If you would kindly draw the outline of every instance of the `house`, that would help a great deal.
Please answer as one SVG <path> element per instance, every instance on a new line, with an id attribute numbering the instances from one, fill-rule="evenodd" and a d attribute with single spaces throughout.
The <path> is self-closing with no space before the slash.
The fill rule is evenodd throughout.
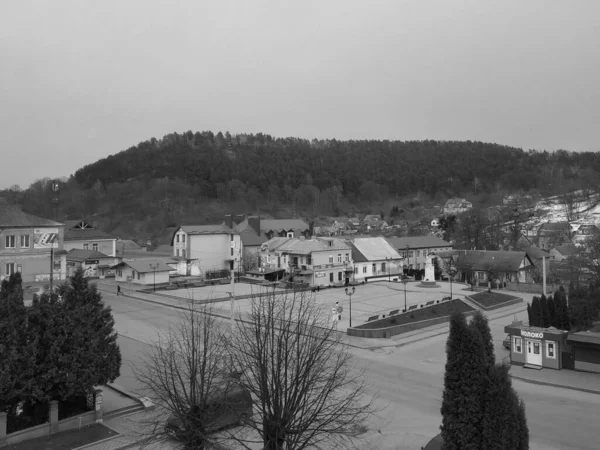
<path id="1" fill-rule="evenodd" d="M 294 282 L 306 284 L 310 286 L 321 286 L 340 285 L 349 283 L 352 272 L 353 274 L 352 250 L 350 245 L 342 239 L 314 237 L 307 239 L 303 237 L 297 238 L 275 237 L 263 244 L 260 256 L 260 269 L 271 271 L 285 271 L 288 278 Z"/>
<path id="2" fill-rule="evenodd" d="M 420 270 L 425 268 L 427 256 L 431 253 L 444 252 L 452 250 L 452 244 L 443 240 L 439 237 L 434 235 L 428 235 L 424 236 L 402 237 L 389 237 L 388 241 L 405 259 L 404 266 L 405 270 L 412 269 Z"/>
<path id="3" fill-rule="evenodd" d="M 352 228 L 353 229 L 358 229 L 361 223 L 358 217 L 353 217 L 348 219 L 348 223 Z"/>
<path id="4" fill-rule="evenodd" d="M 570 223 L 572 232 L 571 237 L 573 244 L 578 245 L 585 246 L 587 240 L 594 236 L 600 235 L 600 230 L 595 224 L 587 223 Z"/>
<path id="5" fill-rule="evenodd" d="M 239 233 L 246 231 L 253 232 L 259 236 L 265 237 L 268 240 L 274 237 L 283 237 L 298 238 L 302 236 L 309 239 L 313 233 L 313 225 L 307 223 L 301 219 L 265 219 L 255 216 L 248 216 L 236 225 L 231 217 L 227 215 L 225 223 Z"/>
<path id="6" fill-rule="evenodd" d="M 356 238 L 351 241 L 352 245 L 352 258 L 354 262 L 354 269 L 353 280 L 362 282 L 377 276 L 385 276 L 398 278 L 398 276 L 402 271 L 402 263 L 404 259 L 398 251 L 383 237 L 367 237 L 363 238 Z"/>
<path id="7" fill-rule="evenodd" d="M 366 231 L 379 230 L 389 227 L 386 221 L 382 219 L 379 215 L 366 215 L 361 224 Z"/>
<path id="8" fill-rule="evenodd" d="M 187 262 L 185 266 L 185 273 L 179 275 L 207 276 L 208 272 L 216 274 L 232 270 L 238 271 L 242 249 L 240 233 L 223 224 L 214 225 L 182 225 L 175 232 L 172 238 L 173 257 L 181 258 Z"/>
<path id="9" fill-rule="evenodd" d="M 331 226 L 329 228 L 333 236 L 334 235 L 342 235 L 347 233 L 347 232 L 352 230 L 352 225 L 349 224 L 348 221 L 339 220 L 335 220 Z"/>
<path id="10" fill-rule="evenodd" d="M 65 223 L 64 247 L 67 252 L 73 249 L 90 250 L 94 250 L 109 256 L 114 257 L 117 255 L 116 238 L 90 224 L 90 223 L 83 220 L 67 220 Z"/>
<path id="11" fill-rule="evenodd" d="M 142 285 L 157 285 L 169 283 L 169 272 L 173 269 L 161 260 L 145 259 L 146 260 L 135 260 L 123 261 L 110 268 L 115 272 L 115 280 L 118 282 L 129 282 Z"/>
<path id="12" fill-rule="evenodd" d="M 66 263 L 64 247 L 64 224 L 23 212 L 18 206 L 10 205 L 0 205 L 0 280 L 3 280 L 16 272 L 20 272 L 24 282 L 46 281 L 50 280 L 52 271 L 52 279 L 60 280 L 66 278 Z"/>
<path id="13" fill-rule="evenodd" d="M 111 268 L 119 263 L 119 258 L 102 253 L 95 250 L 90 250 L 72 249 L 66 254 L 67 276 L 68 277 L 72 276 L 78 268 L 84 269 L 84 276 L 87 278 L 102 278 L 115 275 Z"/>
<path id="14" fill-rule="evenodd" d="M 546 250 L 550 250 L 552 247 L 564 245 L 572 243 L 571 236 L 571 228 L 568 222 L 559 222 L 557 223 L 543 223 L 538 229 L 537 239 L 539 247 Z"/>
<path id="15" fill-rule="evenodd" d="M 454 215 L 459 214 L 468 210 L 473 207 L 472 203 L 467 200 L 463 198 L 452 198 L 447 200 L 443 208 L 444 215 Z"/>
<path id="16" fill-rule="evenodd" d="M 118 239 L 116 243 L 116 256 L 118 257 L 134 259 L 136 257 L 145 255 L 148 249 L 143 248 L 132 240 L 122 239 Z"/>
<path id="17" fill-rule="evenodd" d="M 242 248 L 241 260 L 242 270 L 245 272 L 258 267 L 260 258 L 259 256 L 262 244 L 268 241 L 265 236 L 261 236 L 252 231 L 247 230 L 240 232 L 240 236 Z"/>
<path id="18" fill-rule="evenodd" d="M 460 280 L 467 281 L 479 286 L 488 286 L 488 281 L 495 280 L 500 283 L 509 282 L 526 282 L 530 280 L 529 272 L 534 267 L 532 262 L 526 252 L 522 251 L 500 251 L 458 250 L 454 258 L 456 267 L 460 272 Z"/>
<path id="19" fill-rule="evenodd" d="M 160 245 L 159 245 L 151 251 L 147 252 L 149 257 L 150 256 L 160 255 L 163 256 L 171 256 L 174 254 L 174 250 L 172 246 L 168 244 L 162 244 Z"/>
<path id="20" fill-rule="evenodd" d="M 549 253 L 554 260 L 558 262 L 562 261 L 572 256 L 579 254 L 581 250 L 573 245 L 565 245 L 563 246 L 557 246 L 552 248 Z"/>

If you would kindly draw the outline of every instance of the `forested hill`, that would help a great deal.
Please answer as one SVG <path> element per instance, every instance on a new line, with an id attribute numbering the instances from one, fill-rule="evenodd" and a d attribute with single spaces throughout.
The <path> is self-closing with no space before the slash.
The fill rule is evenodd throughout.
<path id="1" fill-rule="evenodd" d="M 83 187 L 90 187 L 99 181 L 103 185 L 135 179 L 168 177 L 172 179 L 178 178 L 201 189 L 206 196 L 218 198 L 220 185 L 243 184 L 239 189 L 253 188 L 264 194 L 273 188 L 283 189 L 287 186 L 296 189 L 303 185 L 312 185 L 321 191 L 336 187 L 341 188 L 342 194 L 360 197 L 361 188 L 374 183 L 383 187 L 383 191 L 395 196 L 423 192 L 433 196 L 440 191 L 450 193 L 470 192 L 474 190 L 489 192 L 504 188 L 514 190 L 546 187 L 550 178 L 569 178 L 572 171 L 590 167 L 600 172 L 600 158 L 596 153 L 529 152 L 501 145 L 467 141 L 339 141 L 335 140 L 311 141 L 294 138 L 275 139 L 268 135 L 240 135 L 232 137 L 227 134 L 195 133 L 189 132 L 182 134 L 171 134 L 160 140 L 152 139 L 76 171 L 75 178 Z"/>
<path id="2" fill-rule="evenodd" d="M 596 187 L 600 178 L 600 156 L 595 153 L 542 152 L 528 151 L 490 143 L 449 141 L 368 141 L 306 140 L 295 138 L 274 138 L 268 135 L 237 135 L 190 132 L 170 134 L 159 140 L 154 138 L 82 168 L 61 184 L 58 202 L 53 202 L 48 179 L 39 180 L 24 191 L 4 191 L 4 198 L 21 205 L 25 211 L 59 220 L 85 218 L 106 231 L 125 237 L 151 237 L 160 234 L 167 225 L 185 222 L 205 223 L 219 220 L 224 213 L 256 213 L 275 216 L 290 216 L 292 205 L 299 216 L 312 217 L 367 213 L 388 214 L 392 206 L 400 206 L 402 211 L 410 211 L 417 203 L 425 207 L 443 203 L 451 196 L 465 196 L 477 205 L 498 203 L 505 194 L 536 190 L 542 194 L 551 194 L 587 187 Z M 413 219 L 423 212 L 416 213 L 396 219 Z"/>

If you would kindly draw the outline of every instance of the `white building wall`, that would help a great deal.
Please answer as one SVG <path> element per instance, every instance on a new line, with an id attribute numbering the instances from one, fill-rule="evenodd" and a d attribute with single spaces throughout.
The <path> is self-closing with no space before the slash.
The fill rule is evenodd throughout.
<path id="1" fill-rule="evenodd" d="M 241 240 L 239 234 L 211 234 L 209 235 L 192 235 L 188 236 L 188 244 L 189 252 L 188 259 L 196 259 L 200 261 L 199 270 L 203 272 L 210 270 L 230 269 L 229 259 L 233 258 L 237 259 L 234 268 L 237 271 L 240 256 L 241 244 Z M 233 237 L 233 243 L 234 247 L 232 249 L 232 235 Z"/>
<path id="2" fill-rule="evenodd" d="M 116 257 L 116 239 L 91 239 L 89 240 L 74 240 L 70 241 L 66 240 L 64 243 L 64 248 L 67 252 L 73 249 L 78 249 L 85 250 L 84 245 L 87 244 L 87 250 L 94 250 L 94 244 L 98 245 L 97 251 L 98 251 L 112 257 Z"/>

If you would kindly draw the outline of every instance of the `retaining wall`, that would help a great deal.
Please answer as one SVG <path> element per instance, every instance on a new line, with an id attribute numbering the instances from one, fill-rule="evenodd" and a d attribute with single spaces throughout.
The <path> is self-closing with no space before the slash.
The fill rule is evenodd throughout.
<path id="1" fill-rule="evenodd" d="M 486 307 L 481 304 L 475 299 L 469 296 L 465 297 L 472 302 L 480 308 L 485 311 L 489 311 L 509 306 L 517 304 L 523 302 L 523 298 L 516 298 L 505 302 L 490 306 Z"/>

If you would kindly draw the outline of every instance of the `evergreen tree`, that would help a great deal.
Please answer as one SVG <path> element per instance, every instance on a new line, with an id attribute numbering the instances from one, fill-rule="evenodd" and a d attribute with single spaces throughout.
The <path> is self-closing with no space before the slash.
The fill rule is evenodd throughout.
<path id="1" fill-rule="evenodd" d="M 527 303 L 527 311 L 528 323 L 531 324 L 532 322 L 532 308 L 530 303 Z"/>
<path id="2" fill-rule="evenodd" d="M 493 340 L 488 320 L 481 311 L 477 311 L 473 316 L 470 325 L 473 331 L 477 333 L 481 337 L 487 363 L 489 367 L 493 367 L 495 363 L 495 357 Z"/>
<path id="3" fill-rule="evenodd" d="M 547 299 L 545 295 L 542 295 L 540 299 L 541 324 L 540 326 L 546 328 L 550 326 L 550 317 L 549 310 L 547 302 Z"/>
<path id="4" fill-rule="evenodd" d="M 558 328 L 557 323 L 557 312 L 556 303 L 553 295 L 549 295 L 547 299 L 547 304 L 549 316 L 549 322 L 550 326 L 557 328 Z"/>
<path id="5" fill-rule="evenodd" d="M 541 317 L 541 311 L 540 298 L 536 296 L 534 296 L 532 300 L 531 308 L 532 312 L 531 322 L 528 324 L 531 326 L 540 327 L 542 322 Z"/>
<path id="6" fill-rule="evenodd" d="M 529 450 L 529 433 L 526 415 L 525 405 L 522 399 L 519 402 L 517 411 L 518 425 L 518 437 L 519 435 L 518 445 L 514 448 L 517 450 Z"/>
<path id="7" fill-rule="evenodd" d="M 465 317 L 456 311 L 450 318 L 450 331 L 446 346 L 447 360 L 444 381 L 444 388 L 442 405 L 441 409 L 442 419 L 441 433 L 444 443 L 445 450 L 479 450 L 481 446 L 481 430 L 484 412 L 483 405 L 484 399 L 481 395 L 481 387 L 487 371 L 487 362 L 484 351 L 482 338 L 467 323 Z"/>
<path id="8" fill-rule="evenodd" d="M 559 286 L 561 287 L 555 292 L 554 296 L 556 307 L 557 324 L 559 329 L 564 330 L 570 330 L 570 323 L 568 309 L 567 305 L 566 294 L 563 286 Z"/>
<path id="9" fill-rule="evenodd" d="M 492 450 L 500 450 L 517 449 L 519 444 L 519 419 L 518 415 L 519 399 L 512 386 L 508 365 L 496 365 L 489 368 L 486 382 L 485 399 L 485 413 L 483 421 L 481 449 Z"/>

